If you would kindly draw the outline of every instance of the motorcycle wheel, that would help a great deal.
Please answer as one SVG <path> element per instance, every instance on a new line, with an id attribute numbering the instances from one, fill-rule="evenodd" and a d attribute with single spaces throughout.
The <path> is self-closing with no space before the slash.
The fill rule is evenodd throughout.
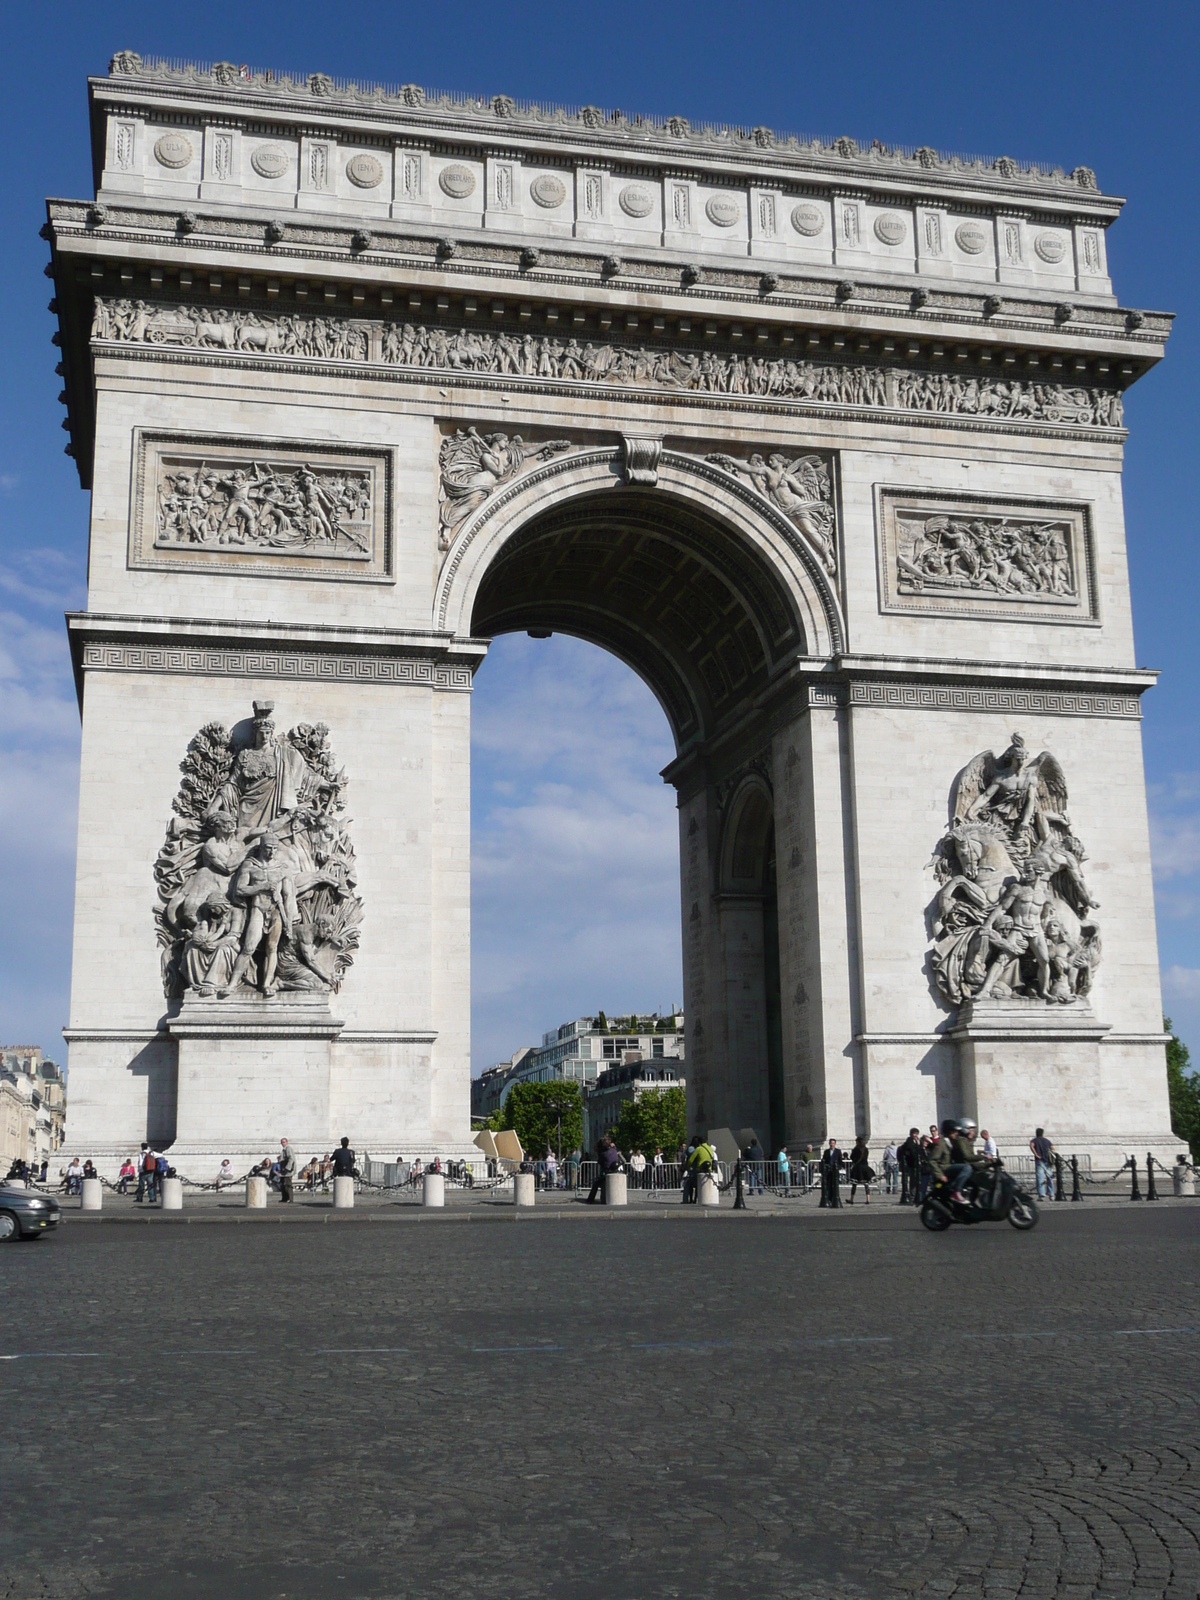
<path id="1" fill-rule="evenodd" d="M 1007 1219 L 1012 1226 L 1020 1231 L 1029 1231 L 1037 1225 L 1040 1215 L 1037 1207 L 1031 1197 L 1019 1190 L 1013 1195 L 1007 1215 Z"/>
<path id="2" fill-rule="evenodd" d="M 920 1213 L 920 1219 L 922 1223 L 928 1230 L 937 1232 L 945 1230 L 951 1226 L 951 1218 L 940 1208 L 927 1199 L 922 1205 Z"/>

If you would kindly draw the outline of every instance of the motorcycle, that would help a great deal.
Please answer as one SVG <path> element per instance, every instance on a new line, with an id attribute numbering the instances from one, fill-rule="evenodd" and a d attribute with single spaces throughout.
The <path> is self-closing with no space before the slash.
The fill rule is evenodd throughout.
<path id="1" fill-rule="evenodd" d="M 1029 1231 L 1038 1224 L 1039 1212 L 1033 1197 L 996 1161 L 991 1171 L 990 1186 L 984 1173 L 976 1175 L 972 1192 L 965 1203 L 953 1200 L 949 1184 L 943 1178 L 930 1190 L 921 1206 L 920 1221 L 930 1231 L 944 1231 L 955 1223 L 971 1224 L 1006 1220 L 1019 1231 Z"/>

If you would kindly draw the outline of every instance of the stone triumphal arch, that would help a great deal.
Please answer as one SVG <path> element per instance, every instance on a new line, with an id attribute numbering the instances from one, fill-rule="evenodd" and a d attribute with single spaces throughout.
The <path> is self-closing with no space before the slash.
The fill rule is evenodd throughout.
<path id="1" fill-rule="evenodd" d="M 1138 704 L 1154 675 L 1135 667 L 1121 510 L 1122 392 L 1162 356 L 1169 318 L 1120 308 L 1106 271 L 1105 233 L 1121 209 L 1092 175 L 726 128 L 373 88 L 217 66 L 178 68 L 122 51 L 90 86 L 96 199 L 51 201 L 47 223 L 71 456 L 92 498 L 87 610 L 67 619 L 84 723 L 70 1048 L 71 1147 L 110 1160 L 143 1138 L 171 1146 L 183 1170 L 262 1150 L 283 1131 L 307 1152 L 344 1130 L 370 1149 L 461 1152 L 469 1138 L 469 724 L 471 680 L 494 634 L 571 632 L 608 648 L 646 679 L 670 720 L 677 754 L 663 776 L 678 790 L 689 1107 L 695 1126 L 753 1126 L 773 1144 L 892 1134 L 966 1108 L 1012 1148 L 1040 1121 L 1080 1153 L 1170 1148 Z"/>

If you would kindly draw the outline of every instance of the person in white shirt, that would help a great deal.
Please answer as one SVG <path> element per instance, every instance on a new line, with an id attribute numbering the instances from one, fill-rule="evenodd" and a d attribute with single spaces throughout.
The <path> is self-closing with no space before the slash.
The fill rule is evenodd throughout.
<path id="1" fill-rule="evenodd" d="M 647 1164 L 646 1159 L 640 1148 L 636 1148 L 629 1160 L 629 1166 L 634 1174 L 633 1185 L 640 1188 L 644 1186 L 644 1176 Z"/>
<path id="2" fill-rule="evenodd" d="M 989 1159 L 998 1159 L 998 1146 L 988 1130 L 981 1130 L 982 1154 Z"/>
<path id="3" fill-rule="evenodd" d="M 222 1187 L 234 1184 L 234 1174 L 230 1158 L 224 1158 L 216 1178 L 216 1188 L 219 1192 Z"/>

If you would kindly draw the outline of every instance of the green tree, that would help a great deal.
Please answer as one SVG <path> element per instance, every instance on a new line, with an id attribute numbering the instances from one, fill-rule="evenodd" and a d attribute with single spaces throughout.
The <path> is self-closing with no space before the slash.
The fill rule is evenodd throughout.
<path id="1" fill-rule="evenodd" d="M 508 1092 L 501 1112 L 502 1128 L 515 1130 L 524 1149 L 536 1158 L 551 1148 L 558 1154 L 576 1147 L 582 1142 L 582 1103 L 579 1083 L 565 1080 L 552 1080 L 548 1082 L 515 1084 Z"/>
<path id="2" fill-rule="evenodd" d="M 608 1024 L 605 1012 L 601 1009 L 596 1016 L 595 1023 L 597 1030 L 601 1032 L 608 1032 Z"/>
<path id="3" fill-rule="evenodd" d="M 667 1160 L 686 1136 L 686 1094 L 684 1088 L 675 1087 L 659 1090 L 647 1090 L 635 1100 L 628 1101 L 623 1105 L 620 1117 L 612 1133 L 620 1149 L 629 1152 L 638 1147 L 650 1157 L 656 1148 L 661 1147 Z"/>
<path id="4" fill-rule="evenodd" d="M 1190 1067 L 1190 1056 L 1187 1046 L 1174 1034 L 1171 1019 L 1164 1017 L 1164 1029 L 1170 1036 L 1167 1046 L 1167 1072 L 1172 1130 L 1177 1137 L 1186 1141 L 1194 1159 L 1200 1159 L 1200 1081 Z"/>

